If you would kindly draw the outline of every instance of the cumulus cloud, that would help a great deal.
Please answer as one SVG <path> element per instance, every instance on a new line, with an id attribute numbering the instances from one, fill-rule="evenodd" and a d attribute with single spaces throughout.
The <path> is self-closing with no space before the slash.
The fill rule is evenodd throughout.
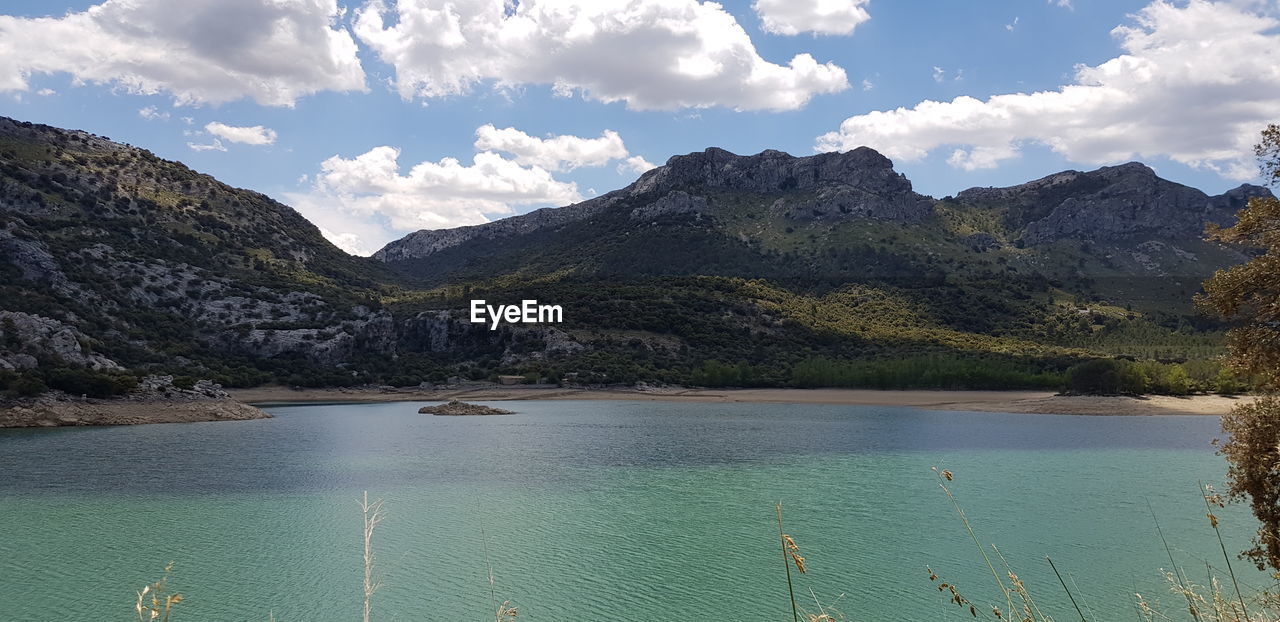
<path id="1" fill-rule="evenodd" d="M 35 74 L 70 73 L 76 81 L 115 85 L 129 92 L 145 94 L 170 93 L 178 104 L 218 103 L 248 97 L 264 105 L 290 106 L 301 96 L 325 90 L 348 91 L 365 89 L 364 74 L 351 33 L 336 23 L 342 14 L 335 0 L 185 0 L 178 11 L 171 0 L 110 0 L 61 17 L 28 18 L 0 15 L 0 91 L 27 91 L 30 79 Z"/>
<path id="2" fill-rule="evenodd" d="M 584 167 L 600 167 L 616 162 L 618 173 L 647 171 L 655 166 L 640 156 L 630 154 L 618 133 L 605 129 L 597 139 L 565 135 L 538 138 L 512 127 L 500 129 L 488 124 L 476 129 L 475 154 L 469 164 L 453 158 L 417 163 L 404 172 L 400 163 L 401 150 L 383 145 L 353 158 L 334 156 L 321 163 L 319 174 L 299 178 L 301 184 L 311 183 L 307 191 L 286 195 L 291 204 L 320 227 L 327 239 L 350 253 L 368 255 L 386 243 L 414 230 L 446 228 L 484 223 L 492 218 L 513 215 L 517 206 L 561 206 L 584 200 L 576 184 L 558 179 L 552 173 Z"/>
<path id="3" fill-rule="evenodd" d="M 720 106 L 743 110 L 789 110 L 802 108 L 813 95 L 848 89 L 846 71 L 832 63 L 819 64 L 810 54 L 796 54 L 786 66 L 763 60 L 742 26 L 718 4 L 693 0 L 525 0 L 516 4 L 493 0 L 436 0 L 400 1 L 392 8 L 381 0 L 373 0 L 357 11 L 354 33 L 396 71 L 394 84 L 402 98 L 435 98 L 469 93 L 478 83 L 490 82 L 502 89 L 527 84 L 549 84 L 557 95 L 580 93 L 583 97 L 604 102 L 625 102 L 630 109 L 666 109 Z"/>
<path id="4" fill-rule="evenodd" d="M 1095 165 L 1162 156 L 1190 166 L 1212 170 L 1230 178 L 1247 179 L 1255 174 L 1250 144 L 1280 106 L 1280 35 L 1273 34 L 1280 21 L 1232 3 L 1191 0 L 1184 7 L 1158 0 L 1131 17 L 1135 23 L 1112 30 L 1125 53 L 1095 66 L 1078 65 L 1074 82 L 1053 91 L 997 95 L 984 100 L 961 96 L 949 102 L 924 101 L 913 107 L 856 115 L 843 121 L 839 130 L 818 137 L 818 150 L 844 150 L 867 144 L 898 160 L 917 160 L 940 148 L 951 148 L 950 164 L 968 170 L 993 167 L 1019 155 L 1022 144 L 1041 143 L 1073 161 Z"/>
<path id="5" fill-rule="evenodd" d="M 543 139 L 531 136 L 513 127 L 498 129 L 488 123 L 476 130 L 475 149 L 482 151 L 494 151 L 507 153 L 515 156 L 514 160 L 519 164 L 536 166 L 553 171 L 567 171 L 582 167 L 602 166 L 611 161 L 628 157 L 628 151 L 617 131 L 605 130 L 600 137 L 588 139 L 570 135 L 561 135 Z"/>
<path id="6" fill-rule="evenodd" d="M 805 32 L 828 35 L 846 35 L 852 33 L 857 26 L 871 18 L 865 7 L 870 0 L 756 0 L 752 6 L 761 20 L 763 29 L 767 32 L 784 35 L 795 35 Z"/>
<path id="7" fill-rule="evenodd" d="M 212 135 L 230 142 L 241 143 L 251 145 L 267 145 L 274 144 L 278 134 L 273 130 L 260 125 L 243 127 L 226 125 L 220 122 L 211 122 L 205 126 L 205 130 Z"/>
<path id="8" fill-rule="evenodd" d="M 537 166 L 526 166 L 490 151 L 475 154 L 471 163 L 465 164 L 454 158 L 420 162 L 402 173 L 399 161 L 400 149 L 381 145 L 351 159 L 334 156 L 324 161 L 309 193 L 288 197 L 300 211 L 332 234 L 329 239 L 368 254 L 395 237 L 414 230 L 445 228 L 487 222 L 490 217 L 512 215 L 514 206 L 535 205 L 563 205 L 583 200 L 575 183 L 556 180 L 549 171 Z M 385 226 L 370 226 L 371 222 L 383 222 Z"/>
<path id="9" fill-rule="evenodd" d="M 617 166 L 618 173 L 623 173 L 628 171 L 639 174 L 657 167 L 657 165 L 652 163 L 640 156 L 630 156 Z"/>

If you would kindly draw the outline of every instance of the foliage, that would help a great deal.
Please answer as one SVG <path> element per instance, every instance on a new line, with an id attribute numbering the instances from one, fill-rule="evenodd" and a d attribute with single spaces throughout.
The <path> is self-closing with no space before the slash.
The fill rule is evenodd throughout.
<path id="1" fill-rule="evenodd" d="M 84 368 L 54 368 L 44 372 L 45 381 L 50 388 L 60 390 L 72 395 L 84 395 L 95 398 L 106 398 L 125 394 L 137 385 L 137 378 L 127 373 L 119 372 L 98 371 Z"/>
<path id="2" fill-rule="evenodd" d="M 45 392 L 48 388 L 40 378 L 31 374 L 27 374 L 17 378 L 8 384 L 7 388 L 9 393 L 19 397 L 32 397 Z"/>
<path id="3" fill-rule="evenodd" d="M 1219 271 L 1204 284 L 1204 293 L 1197 302 L 1238 324 L 1228 333 L 1229 362 L 1239 371 L 1256 377 L 1262 386 L 1280 389 L 1280 201 L 1273 197 L 1257 197 L 1249 200 L 1246 208 L 1240 211 L 1235 225 L 1224 229 L 1211 226 L 1208 231 L 1209 239 L 1225 243 L 1243 245 L 1259 249 L 1261 253 L 1246 263 Z M 1254 148 L 1261 161 L 1262 174 L 1273 182 L 1280 182 L 1280 127 L 1272 123 L 1263 133 L 1263 140 Z"/>
<path id="4" fill-rule="evenodd" d="M 1255 376 L 1266 386 L 1280 388 L 1280 200 L 1273 198 L 1253 198 L 1241 212 L 1235 227 L 1210 231 L 1210 237 L 1221 242 L 1250 245 L 1263 249 L 1262 254 L 1241 265 L 1219 271 L 1204 284 L 1205 294 L 1199 298 L 1200 303 L 1238 324 L 1229 331 L 1227 341 L 1232 365 L 1241 372 Z"/>
<path id="5" fill-rule="evenodd" d="M 817 358 L 801 361 L 792 369 L 791 382 L 796 387 L 835 387 L 884 389 L 937 388 L 995 389 L 1060 388 L 1063 383 L 1063 372 L 1054 363 L 1041 361 L 1021 361 L 990 356 L 968 357 L 924 356 L 866 361 L 845 361 Z"/>
<path id="6" fill-rule="evenodd" d="M 1221 446 L 1221 452 L 1228 460 L 1229 495 L 1238 499 L 1248 498 L 1254 514 L 1261 524 L 1254 538 L 1252 548 L 1243 553 L 1262 569 L 1267 566 L 1280 571 L 1280 479 L 1277 475 L 1276 465 L 1280 463 L 1280 445 L 1276 444 L 1280 436 L 1280 397 L 1269 395 L 1250 403 L 1238 406 L 1222 418 L 1222 429 L 1228 438 Z"/>
<path id="7" fill-rule="evenodd" d="M 1262 253 L 1245 264 L 1219 272 L 1206 283 L 1201 303 L 1239 324 L 1228 333 L 1229 362 L 1234 368 L 1254 376 L 1259 385 L 1273 391 L 1280 389 L 1280 200 L 1253 198 L 1240 213 L 1236 225 L 1227 229 L 1210 229 L 1210 238 L 1224 242 L 1253 245 L 1262 248 Z M 1280 572 L 1280 471 L 1275 466 L 1280 463 L 1280 397 L 1273 393 L 1254 402 L 1240 405 L 1222 419 L 1222 429 L 1229 439 L 1220 447 L 1229 464 L 1229 494 L 1237 499 L 1249 498 L 1253 512 L 1261 524 L 1251 548 L 1243 553 L 1263 569 L 1266 565 Z M 1280 180 L 1280 127 L 1270 124 L 1256 150 L 1262 161 L 1262 172 L 1273 182 Z"/>
<path id="8" fill-rule="evenodd" d="M 1124 394 L 1134 395 L 1143 393 L 1146 386 L 1146 379 L 1138 368 L 1127 361 L 1110 359 L 1095 359 L 1072 367 L 1067 374 L 1067 387 L 1074 392 L 1089 394 L 1101 394 L 1105 395 Z"/>

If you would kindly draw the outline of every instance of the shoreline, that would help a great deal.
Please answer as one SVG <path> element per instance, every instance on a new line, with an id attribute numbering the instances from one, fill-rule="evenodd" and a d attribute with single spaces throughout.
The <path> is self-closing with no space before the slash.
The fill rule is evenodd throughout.
<path id="1" fill-rule="evenodd" d="M 141 425 L 157 423 L 182 423 L 228 421 L 242 421 L 271 418 L 270 414 L 252 405 L 230 398 L 198 400 L 186 400 L 156 398 L 149 399 L 35 400 L 30 402 L 0 407 L 0 428 L 39 428 L 85 426 Z"/>
<path id="2" fill-rule="evenodd" d="M 1234 406 L 1252 399 L 1248 396 L 1226 397 L 1217 395 L 1128 397 L 1124 396 L 1066 396 L 1047 391 L 886 390 L 856 389 L 593 389 L 550 386 L 477 385 L 436 390 L 376 388 L 299 389 L 277 386 L 227 390 L 232 398 L 250 405 L 277 405 L 331 403 L 361 403 L 443 401 L 575 400 L 728 403 L 814 404 L 911 407 L 929 410 L 1108 416 L 1190 415 L 1217 416 L 1225 414 Z"/>

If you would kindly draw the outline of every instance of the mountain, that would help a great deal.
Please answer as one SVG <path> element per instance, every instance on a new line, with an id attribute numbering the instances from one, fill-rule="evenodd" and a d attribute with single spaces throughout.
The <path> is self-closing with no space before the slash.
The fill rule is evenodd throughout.
<path id="1" fill-rule="evenodd" d="M 472 247 L 483 253 L 500 251 L 493 242 L 519 245 L 520 238 L 537 233 L 572 233 L 572 225 L 603 219 L 619 220 L 614 234 L 631 235 L 649 226 L 673 224 L 675 220 L 716 221 L 709 230 L 734 234 L 733 220 L 749 220 L 765 226 L 753 232 L 737 231 L 740 240 L 774 234 L 767 225 L 781 225 L 786 228 L 876 223 L 952 229 L 942 221 L 957 210 L 989 221 L 968 235 L 977 237 L 962 241 L 991 247 L 1003 242 L 1024 245 L 1042 245 L 1061 240 L 1097 242 L 1155 241 L 1199 242 L 1207 222 L 1229 226 L 1250 197 L 1272 196 L 1267 188 L 1246 184 L 1216 197 L 1157 176 L 1151 168 L 1136 162 L 1086 172 L 1066 171 L 1010 188 L 968 188 L 938 207 L 935 199 L 915 193 L 906 177 L 893 171 L 891 161 L 871 149 L 864 147 L 848 152 L 796 157 L 771 149 L 753 156 L 738 156 L 718 148 L 671 158 L 664 166 L 653 169 L 627 188 L 567 207 L 544 209 L 476 226 L 419 231 L 387 245 L 372 256 L 387 263 L 409 262 L 460 247 Z M 417 273 L 440 273 L 443 267 L 422 264 Z M 689 265 L 688 272 L 698 272 L 699 266 Z"/>
<path id="2" fill-rule="evenodd" d="M 1026 244 L 1041 244 L 1064 239 L 1100 241 L 1147 240 L 1197 240 L 1203 237 L 1205 223 L 1212 222 L 1227 226 L 1234 222 L 1236 212 L 1244 207 L 1250 198 L 1272 196 L 1265 187 L 1246 184 L 1212 198 L 1199 190 L 1157 177 L 1154 171 L 1141 163 L 1131 162 L 1120 166 L 1104 167 L 1091 172 L 1066 171 L 1024 184 L 1005 188 L 974 188 L 959 193 L 956 198 L 959 203 L 1002 211 L 1006 228 L 1022 231 Z"/>
<path id="3" fill-rule="evenodd" d="M 1221 327 L 1194 313 L 1189 301 L 1205 276 L 1247 257 L 1247 250 L 1202 241 L 1205 222 L 1228 224 L 1245 201 L 1268 191 L 1248 185 L 1216 197 L 1160 178 L 1142 164 L 1063 172 L 1011 188 L 974 188 L 940 200 L 918 194 L 887 158 L 869 148 L 797 158 L 775 150 L 742 157 L 718 148 L 674 157 L 627 187 L 574 205 L 544 209 L 482 225 L 413 233 L 364 259 L 340 252 L 294 210 L 255 192 L 230 187 L 181 165 L 98 135 L 0 119 L 0 386 L 26 376 L 54 385 L 67 374 L 169 372 L 242 386 L 271 381 L 311 385 L 438 382 L 454 376 L 484 379 L 498 373 L 597 382 L 653 381 L 710 384 L 869 384 L 879 386 L 1057 386 L 1066 367 L 1088 357 L 1116 354 L 1178 361 L 1204 359 L 1221 351 Z M 529 298 L 564 307 L 564 323 L 488 326 L 469 322 L 470 300 L 512 303 Z"/>
<path id="4" fill-rule="evenodd" d="M 293 210 L 259 193 L 233 188 L 144 150 L 116 143 L 100 136 L 0 118 L 0 300 L 0 369 L 67 366 L 111 369 L 155 367 L 227 372 L 228 361 L 293 356 L 341 363 L 369 342 L 390 339 L 390 315 L 378 309 L 378 290 L 393 279 L 380 264 L 345 254 L 324 239 L 318 229 Z M 232 381 L 249 382 L 271 375 L 243 366 Z"/>
<path id="5" fill-rule="evenodd" d="M 841 220 L 868 219 L 895 222 L 919 222 L 929 215 L 932 199 L 913 192 L 909 180 L 892 170 L 892 162 L 874 150 L 864 147 L 852 151 L 797 158 L 772 149 L 745 158 L 717 148 L 668 159 L 666 165 L 647 172 L 625 189 L 567 207 L 546 209 L 477 226 L 419 231 L 384 247 L 373 256 L 381 261 L 398 261 L 424 257 L 438 251 L 472 241 L 508 238 L 624 211 L 633 224 L 648 225 L 666 217 L 687 215 L 697 219 L 711 210 L 704 193 L 748 193 L 759 195 L 785 194 L 801 199 L 770 205 L 770 210 L 788 218 L 807 220 Z M 685 191 L 692 189 L 704 192 L 692 195 Z"/>

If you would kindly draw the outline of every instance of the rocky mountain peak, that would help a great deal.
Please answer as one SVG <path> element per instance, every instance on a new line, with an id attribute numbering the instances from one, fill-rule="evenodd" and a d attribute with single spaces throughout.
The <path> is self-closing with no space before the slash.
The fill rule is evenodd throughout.
<path id="1" fill-rule="evenodd" d="M 902 175 L 895 172 L 891 161 L 871 148 L 862 147 L 846 152 L 832 152 L 800 157 L 770 149 L 751 156 L 742 156 L 713 146 L 703 151 L 670 157 L 665 166 L 650 170 L 635 183 L 633 194 L 668 191 L 684 187 L 703 187 L 764 193 L 810 190 L 826 186 L 854 186 L 878 193 L 908 193 L 912 191 L 910 182 Z"/>
<path id="2" fill-rule="evenodd" d="M 1023 240 L 1030 244 L 1040 244 L 1062 239 L 1080 239 L 1100 241 L 1135 239 L 1190 239 L 1202 237 L 1206 222 L 1228 225 L 1234 222 L 1236 212 L 1254 196 L 1271 196 L 1266 188 L 1246 184 L 1218 196 L 1210 196 L 1194 188 L 1161 178 L 1147 165 L 1137 162 L 1104 167 L 1089 172 L 1067 171 L 1015 186 L 1000 188 L 973 188 L 957 194 L 957 201 L 974 205 L 1005 208 L 1007 227 L 1024 230 Z"/>

